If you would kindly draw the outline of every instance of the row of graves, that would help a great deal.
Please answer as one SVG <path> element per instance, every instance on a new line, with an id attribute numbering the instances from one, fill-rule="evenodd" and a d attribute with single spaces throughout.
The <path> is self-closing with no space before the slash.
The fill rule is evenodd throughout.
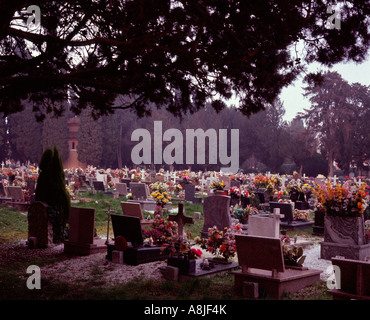
<path id="1" fill-rule="evenodd" d="M 0 178 L 0 203 L 15 207 L 26 212 L 31 202 L 33 203 L 36 186 L 38 175 L 38 171 L 36 167 L 28 165 L 28 166 L 23 165 L 17 167 L 14 165 L 8 167 L 4 167 L 4 161 L 1 165 Z"/>
<path id="2" fill-rule="evenodd" d="M 284 292 L 295 292 L 320 280 L 321 270 L 312 270 L 304 266 L 303 242 L 289 239 L 285 234 L 288 229 L 313 227 L 314 233 L 323 237 L 321 248 L 321 259 L 331 260 L 335 270 L 340 270 L 336 288 L 329 291 L 335 299 L 370 299 L 370 260 L 369 221 L 364 218 L 368 201 L 368 185 L 366 181 L 319 177 L 281 176 L 269 174 L 249 175 L 240 174 L 232 176 L 219 173 L 166 172 L 154 173 L 143 170 L 130 170 L 126 169 L 120 171 L 86 170 L 66 174 L 66 182 L 76 194 L 90 190 L 114 197 L 126 196 L 121 203 L 122 212 L 116 213 L 107 208 L 107 236 L 104 240 L 94 235 L 95 209 L 71 207 L 68 239 L 64 241 L 64 252 L 69 255 L 88 255 L 104 251 L 109 262 L 123 264 L 138 265 L 155 261 L 167 261 L 167 265 L 160 267 L 165 279 L 180 280 L 208 276 L 230 270 L 235 278 L 234 284 L 236 292 L 248 298 L 267 298 L 280 299 Z M 34 247 L 46 247 L 52 244 L 52 228 L 44 208 L 35 202 L 29 209 L 29 243 Z M 191 217 L 185 213 L 185 202 L 200 202 L 203 207 L 203 227 L 199 235 L 193 239 L 188 239 L 184 228 L 202 216 L 200 212 Z M 154 211 L 154 219 L 144 217 L 144 211 Z M 170 211 L 170 215 L 164 216 L 166 210 Z"/>

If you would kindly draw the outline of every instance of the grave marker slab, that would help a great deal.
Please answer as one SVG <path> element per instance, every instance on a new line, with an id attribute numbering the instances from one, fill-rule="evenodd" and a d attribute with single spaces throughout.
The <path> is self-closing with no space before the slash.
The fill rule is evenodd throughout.
<path id="1" fill-rule="evenodd" d="M 127 187 L 126 183 L 117 183 L 115 184 L 116 188 L 116 192 L 117 191 L 119 196 L 124 195 L 124 196 L 127 195 Z"/>
<path id="2" fill-rule="evenodd" d="M 203 228 L 201 232 L 201 238 L 208 238 L 208 229 L 214 226 L 216 226 L 219 230 L 223 230 L 226 226 L 228 229 L 231 225 L 230 204 L 230 197 L 222 195 L 213 195 L 205 198 L 203 204 L 204 220 L 204 224 Z"/>
<path id="3" fill-rule="evenodd" d="M 8 195 L 12 198 L 12 201 L 19 202 L 25 202 L 24 193 L 21 187 L 17 186 L 8 186 L 6 187 Z"/>
<path id="4" fill-rule="evenodd" d="M 195 185 L 189 183 L 184 185 L 185 193 L 185 201 L 196 203 L 201 203 L 202 201 L 202 199 L 200 198 L 196 198 L 195 195 Z"/>
<path id="5" fill-rule="evenodd" d="M 48 205 L 45 203 L 37 201 L 30 205 L 27 216 L 28 222 L 28 239 L 30 248 L 46 248 L 53 244 L 53 230 L 51 222 L 49 221 L 47 211 Z M 33 247 L 30 238 L 36 238 L 36 247 Z"/>
<path id="6" fill-rule="evenodd" d="M 64 243 L 64 253 L 72 255 L 89 255 L 94 253 L 103 252 L 106 250 L 105 243 L 103 239 L 94 239 L 95 227 L 95 209 L 88 208 L 84 208 L 70 207 L 69 234 L 69 238 Z"/>
<path id="7" fill-rule="evenodd" d="M 131 265 L 137 265 L 150 262 L 164 260 L 168 258 L 168 255 L 162 254 L 161 247 L 155 246 L 143 246 L 143 238 L 142 229 L 139 218 L 115 214 L 111 214 L 112 223 L 114 235 L 115 238 L 121 236 L 125 238 L 127 242 L 127 247 L 123 255 L 124 263 Z M 107 244 L 107 259 L 112 261 L 112 253 L 115 248 L 115 244 Z"/>
<path id="8" fill-rule="evenodd" d="M 145 220 L 143 216 L 141 204 L 140 203 L 130 202 L 123 202 L 122 200 L 121 205 L 123 215 L 127 216 L 136 217 L 140 219 L 140 222 L 143 228 L 144 227 L 151 225 L 153 221 L 151 220 Z"/>
<path id="9" fill-rule="evenodd" d="M 289 293 L 293 293 L 320 280 L 320 273 L 323 271 L 304 268 L 297 270 L 285 265 L 284 260 L 281 240 L 273 238 L 241 235 L 235 235 L 237 250 L 238 261 L 243 270 L 231 272 L 235 277 L 235 288 L 238 293 L 242 292 L 243 282 L 249 282 L 258 283 L 261 292 L 264 292 L 269 298 L 280 299 L 284 292 Z"/>
<path id="10" fill-rule="evenodd" d="M 248 218 L 248 235 L 253 236 L 259 236 L 275 238 L 280 238 L 280 209 L 276 208 L 271 216 L 267 217 L 257 216 L 258 215 L 253 215 Z"/>
<path id="11" fill-rule="evenodd" d="M 93 183 L 93 187 L 96 191 L 100 191 L 105 192 L 105 186 L 103 181 L 95 180 L 97 181 L 93 180 L 92 183 Z"/>
<path id="12" fill-rule="evenodd" d="M 132 195 L 134 200 L 138 200 L 137 199 L 141 200 L 145 200 L 149 197 L 149 193 L 148 186 L 144 183 L 139 183 L 131 182 L 130 185 Z"/>

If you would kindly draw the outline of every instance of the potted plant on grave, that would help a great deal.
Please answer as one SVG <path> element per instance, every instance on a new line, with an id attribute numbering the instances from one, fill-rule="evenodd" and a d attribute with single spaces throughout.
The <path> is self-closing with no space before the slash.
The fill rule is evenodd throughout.
<path id="1" fill-rule="evenodd" d="M 185 239 L 180 239 L 176 240 L 173 240 L 167 244 L 161 247 L 162 253 L 168 254 L 167 265 L 172 266 L 179 268 L 179 273 L 186 274 L 195 272 L 196 268 L 196 259 L 201 258 L 202 254 L 203 254 L 202 250 L 193 248 L 189 241 Z"/>
<path id="2" fill-rule="evenodd" d="M 250 205 L 248 205 L 244 208 L 239 207 L 236 205 L 233 209 L 232 216 L 236 219 L 238 219 L 240 223 L 245 224 L 249 221 L 248 220 L 249 216 L 254 215 L 259 213 L 258 209 L 257 208 Z"/>

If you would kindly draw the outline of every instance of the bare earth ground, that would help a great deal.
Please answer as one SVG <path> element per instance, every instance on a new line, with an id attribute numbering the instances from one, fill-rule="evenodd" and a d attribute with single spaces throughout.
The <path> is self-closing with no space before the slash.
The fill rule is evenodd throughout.
<path id="1" fill-rule="evenodd" d="M 9 266 L 12 262 L 16 262 L 21 258 L 24 262 L 27 258 L 36 257 L 51 258 L 58 257 L 63 260 L 41 266 L 41 276 L 52 280 L 53 278 L 63 282 L 71 283 L 84 282 L 94 279 L 102 281 L 107 285 L 113 285 L 130 281 L 136 278 L 158 280 L 163 278 L 162 272 L 157 268 L 161 266 L 166 266 L 166 261 L 160 261 L 133 266 L 113 263 L 105 258 L 106 253 L 99 253 L 88 256 L 78 257 L 68 257 L 63 255 L 64 245 L 58 245 L 45 249 L 28 249 L 24 240 L 15 246 L 10 246 L 0 253 L 0 265 L 5 264 Z M 304 265 L 308 268 L 322 270 L 321 280 L 325 281 L 332 273 L 331 261 L 320 259 L 320 246 L 317 238 L 310 238 L 310 245 L 304 248 L 304 254 L 306 258 Z M 210 256 L 207 252 L 204 257 Z M 236 256 L 233 260 L 237 261 Z"/>

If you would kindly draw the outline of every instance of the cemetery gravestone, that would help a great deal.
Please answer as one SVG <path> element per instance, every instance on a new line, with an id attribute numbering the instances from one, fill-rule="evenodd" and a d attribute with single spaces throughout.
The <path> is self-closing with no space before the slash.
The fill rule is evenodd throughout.
<path id="1" fill-rule="evenodd" d="M 144 183 L 137 183 L 132 182 L 130 185 L 132 196 L 134 200 L 141 199 L 145 200 L 147 199 L 149 195 L 148 186 Z"/>
<path id="2" fill-rule="evenodd" d="M 182 203 L 181 202 L 178 206 L 178 213 L 176 216 L 172 215 L 169 215 L 169 220 L 172 221 L 176 221 L 178 225 L 178 235 L 179 239 L 184 239 L 184 228 L 185 224 L 194 224 L 194 219 L 191 217 L 186 216 L 184 213 L 184 204 Z"/>
<path id="3" fill-rule="evenodd" d="M 98 180 L 94 177 L 88 177 L 88 180 L 90 187 L 94 188 L 93 181 L 97 181 Z"/>
<path id="4" fill-rule="evenodd" d="M 238 180 L 231 180 L 231 182 L 230 187 L 233 188 L 233 187 L 240 188 L 241 186 L 241 182 Z"/>
<path id="5" fill-rule="evenodd" d="M 205 198 L 203 204 L 204 220 L 204 224 L 203 228 L 201 232 L 201 238 L 208 238 L 208 229 L 214 226 L 216 226 L 219 230 L 223 230 L 226 226 L 228 229 L 231 225 L 230 204 L 230 197 L 222 195 L 212 195 L 214 196 L 209 196 Z"/>
<path id="6" fill-rule="evenodd" d="M 287 229 L 302 228 L 307 228 L 315 224 L 311 221 L 306 221 L 294 220 L 293 217 L 293 208 L 291 204 L 289 203 L 270 202 L 269 204 L 271 209 L 274 210 L 275 208 L 279 208 L 280 209 L 280 213 L 285 216 L 281 219 L 281 221 L 280 225 L 285 228 Z"/>
<path id="7" fill-rule="evenodd" d="M 271 216 L 267 217 L 257 216 L 258 215 L 253 215 L 248 218 L 248 235 L 253 236 L 260 236 L 274 238 L 280 238 L 280 209 L 276 208 Z"/>
<path id="8" fill-rule="evenodd" d="M 50 246 L 53 242 L 53 230 L 52 225 L 48 218 L 47 209 L 48 207 L 46 203 L 40 202 L 35 202 L 29 206 L 27 218 L 28 220 L 28 244 L 29 248 L 46 248 Z"/>
<path id="9" fill-rule="evenodd" d="M 243 270 L 233 272 L 235 279 L 235 288 L 237 292 L 241 293 L 245 282 L 250 283 L 256 283 L 259 288 L 259 292 L 264 294 L 268 297 L 275 299 L 280 299 L 284 292 L 289 293 L 293 293 L 298 291 L 307 286 L 311 285 L 316 282 L 320 281 L 320 275 L 321 271 L 305 268 L 299 269 L 293 269 L 285 265 L 281 241 L 282 240 L 273 238 L 241 235 L 235 235 L 238 261 Z"/>
<path id="10" fill-rule="evenodd" d="M 118 192 L 119 196 L 123 195 L 127 195 L 127 187 L 126 183 L 116 183 L 116 191 Z"/>
<path id="11" fill-rule="evenodd" d="M 32 179 L 28 179 L 26 185 L 27 183 L 27 189 L 29 189 L 30 194 L 34 194 L 35 193 L 36 181 L 37 180 Z"/>
<path id="12" fill-rule="evenodd" d="M 142 230 L 139 218 L 115 214 L 111 214 L 113 230 L 115 239 L 120 236 L 124 237 L 127 243 L 127 247 L 123 252 L 123 257 L 124 263 L 135 266 L 139 264 L 168 259 L 168 255 L 162 254 L 161 247 L 155 246 L 143 246 L 143 237 Z M 112 261 L 112 253 L 115 249 L 115 244 L 107 244 L 107 259 Z"/>
<path id="13" fill-rule="evenodd" d="M 68 240 L 64 242 L 64 253 L 72 255 L 89 255 L 94 253 L 103 252 L 106 250 L 105 241 L 102 239 L 94 239 L 95 229 L 95 209 L 71 207 L 70 210 L 69 226 L 70 226 L 69 232 L 69 236 Z"/>
<path id="14" fill-rule="evenodd" d="M 127 188 L 130 188 L 130 185 L 131 179 L 126 178 L 122 178 L 121 181 L 121 183 L 125 183 L 127 186 Z"/>
<path id="15" fill-rule="evenodd" d="M 220 181 L 224 183 L 225 187 L 225 189 L 230 189 L 231 183 L 231 178 L 228 176 L 221 176 L 219 179 Z"/>
<path id="16" fill-rule="evenodd" d="M 10 197 L 12 198 L 12 201 L 19 202 L 25 202 L 24 193 L 21 187 L 15 186 L 9 186 L 5 188 L 7 188 L 7 192 Z"/>
<path id="17" fill-rule="evenodd" d="M 104 183 L 103 181 L 97 181 L 99 180 L 95 181 L 96 180 L 92 181 L 94 190 L 99 191 L 105 192 L 105 188 Z"/>
<path id="18" fill-rule="evenodd" d="M 359 217 L 345 217 L 324 215 L 324 241 L 320 243 L 321 254 L 320 258 L 329 260 L 336 256 L 342 256 L 348 259 L 359 260 L 364 260 L 368 257 L 370 257 L 370 243 L 366 243 L 364 220 L 363 216 Z"/>
<path id="19" fill-rule="evenodd" d="M 3 183 L 0 183 L 0 197 L 7 197 L 7 194 L 4 186 Z"/>
<path id="20" fill-rule="evenodd" d="M 195 195 L 195 185 L 194 185 L 190 183 L 184 185 L 185 193 L 185 201 L 197 203 L 201 203 L 202 199 L 200 198 L 196 198 Z"/>
<path id="21" fill-rule="evenodd" d="M 140 203 L 128 202 L 121 202 L 121 206 L 123 214 L 127 216 L 136 217 L 140 219 L 141 224 L 143 227 L 151 225 L 153 221 L 151 220 L 144 220 L 144 218 L 142 212 L 141 204 Z"/>

